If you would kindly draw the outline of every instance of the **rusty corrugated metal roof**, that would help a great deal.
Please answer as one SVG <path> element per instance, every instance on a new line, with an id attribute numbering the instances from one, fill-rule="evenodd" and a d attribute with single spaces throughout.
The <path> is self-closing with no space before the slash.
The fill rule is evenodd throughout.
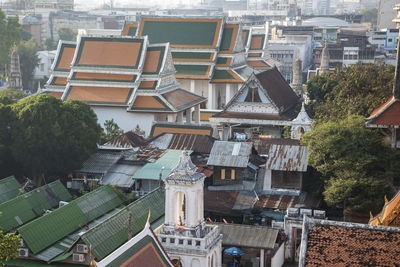
<path id="1" fill-rule="evenodd" d="M 145 140 L 142 136 L 138 135 L 131 131 L 130 131 L 123 133 L 111 140 L 104 144 L 104 146 L 110 147 L 123 148 L 130 148 L 139 147 L 144 144 Z"/>
<path id="2" fill-rule="evenodd" d="M 304 172 L 307 170 L 308 160 L 309 151 L 307 147 L 303 146 L 291 145 L 280 145 L 272 144 L 270 147 L 267 158 L 266 169 L 282 171 L 293 171 Z"/>

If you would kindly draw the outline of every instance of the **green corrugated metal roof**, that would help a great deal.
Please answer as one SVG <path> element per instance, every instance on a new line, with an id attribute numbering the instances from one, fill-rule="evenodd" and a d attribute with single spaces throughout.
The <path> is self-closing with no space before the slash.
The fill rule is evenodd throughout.
<path id="1" fill-rule="evenodd" d="M 18 259 L 14 259 L 14 260 L 7 261 L 6 266 L 25 267 L 42 267 L 46 266 L 63 267 L 81 267 L 85 265 L 72 264 L 60 263 L 56 263 L 48 264 L 44 262 L 37 261 L 31 260 Z"/>
<path id="2" fill-rule="evenodd" d="M 47 210 L 58 206 L 60 200 L 65 201 L 71 200 L 71 196 L 67 190 L 59 180 L 48 184 L 0 204 L 0 212 L 3 214 L 0 218 L 0 227 L 6 232 L 10 230 L 14 227 L 17 227 L 33 219 L 42 215 Z"/>
<path id="3" fill-rule="evenodd" d="M 158 223 L 160 218 L 164 216 L 165 208 L 165 196 L 163 190 L 158 189 L 151 192 L 127 206 L 126 208 L 90 230 L 81 236 L 82 240 L 88 245 L 92 245 L 92 251 L 97 261 L 101 260 L 128 240 L 128 235 L 126 227 L 130 212 L 132 215 L 132 232 L 133 236 L 140 232 L 145 224 L 148 216 L 149 209 L 151 209 L 151 214 L 150 223 L 152 224 L 156 222 Z"/>
<path id="4" fill-rule="evenodd" d="M 50 246 L 62 238 L 82 227 L 89 222 L 121 204 L 121 200 L 110 186 L 102 186 L 96 190 L 85 195 L 56 210 L 29 223 L 19 228 L 18 231 L 23 239 L 34 254 L 35 254 Z"/>
<path id="5" fill-rule="evenodd" d="M 141 179 L 158 180 L 161 172 L 163 181 L 172 171 L 177 165 L 179 161 L 179 159 L 183 152 L 183 150 L 175 150 L 169 149 L 158 159 L 152 163 L 148 163 L 139 170 L 134 174 L 133 179 Z M 189 155 L 190 153 L 193 151 L 189 151 Z M 163 166 L 165 168 L 162 170 Z"/>
<path id="6" fill-rule="evenodd" d="M 222 39 L 221 40 L 220 51 L 228 51 L 230 48 L 231 42 L 233 37 L 233 33 L 234 29 L 232 28 L 224 28 L 223 31 Z"/>
<path id="7" fill-rule="evenodd" d="M 183 59 L 184 60 L 193 59 L 193 61 L 196 61 L 196 59 L 209 59 L 212 57 L 213 53 L 199 52 L 171 52 L 173 59 L 179 61 Z"/>
<path id="8" fill-rule="evenodd" d="M 21 186 L 15 178 L 14 176 L 10 176 L 6 178 L 0 180 L 0 203 L 2 203 L 11 199 L 15 197 L 20 193 L 19 188 L 20 190 Z"/>

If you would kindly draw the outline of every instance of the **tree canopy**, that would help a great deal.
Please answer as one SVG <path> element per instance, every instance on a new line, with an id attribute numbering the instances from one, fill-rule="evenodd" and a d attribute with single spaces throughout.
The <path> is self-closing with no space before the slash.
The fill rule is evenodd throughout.
<path id="1" fill-rule="evenodd" d="M 365 211 L 371 210 L 375 211 L 379 210 L 382 206 L 384 195 L 392 193 L 392 183 L 398 183 L 400 176 L 400 172 L 394 167 L 396 162 L 400 159 L 399 153 L 383 143 L 382 138 L 378 131 L 365 128 L 364 117 L 360 116 L 350 116 L 347 118 L 337 122 L 331 121 L 318 123 L 311 131 L 303 136 L 302 141 L 310 150 L 309 164 L 321 173 L 321 179 L 326 182 L 323 189 L 325 200 L 328 205 L 340 207 L 344 205 L 352 210 Z"/>
<path id="2" fill-rule="evenodd" d="M 63 102 L 51 96 L 42 94 L 43 95 L 32 96 L 21 100 L 10 106 L 15 119 L 2 123 L 9 126 L 11 139 L 9 148 L 15 161 L 22 166 L 25 174 L 33 178 L 36 185 L 40 185 L 43 175 L 56 174 L 64 174 L 75 169 L 79 168 L 83 161 L 96 151 L 101 132 L 101 128 L 97 122 L 97 118 L 95 114 L 87 104 L 77 101 L 67 101 Z M 5 107 L 5 112 L 10 112 Z"/>
<path id="3" fill-rule="evenodd" d="M 0 37 L 1 35 L 0 42 L 0 70 L 4 70 L 4 66 L 9 64 L 9 56 L 12 46 L 19 43 L 21 39 L 22 30 L 21 26 L 18 22 L 18 16 L 6 18 L 4 13 L 0 8 Z M 1 78 L 1 73 L 0 76 Z"/>
<path id="4" fill-rule="evenodd" d="M 365 8 L 360 11 L 360 13 L 362 16 L 362 22 L 369 22 L 375 25 L 377 24 L 378 10 L 377 8 Z"/>
<path id="5" fill-rule="evenodd" d="M 3 233 L 2 229 L 0 227 L 0 266 L 4 266 L 6 262 L 7 261 L 16 257 L 16 253 L 18 252 L 18 248 L 20 244 L 20 236 L 13 233 L 6 233 L 8 234 Z M 1 213 L 0 211 L 0 215 L 1 217 Z"/>
<path id="6" fill-rule="evenodd" d="M 70 28 L 66 27 L 59 27 L 57 31 L 60 40 L 69 41 L 76 41 L 77 33 L 77 32 Z"/>
<path id="7" fill-rule="evenodd" d="M 342 68 L 331 74 L 318 76 L 307 82 L 307 92 L 311 102 L 311 107 L 312 113 L 316 119 L 326 121 L 330 120 L 337 121 L 345 119 L 350 115 L 359 115 L 367 117 L 371 114 L 374 109 L 378 107 L 388 99 L 392 94 L 394 71 L 393 66 L 373 64 L 364 65 L 357 64 Z"/>
<path id="8" fill-rule="evenodd" d="M 33 86 L 32 82 L 35 68 L 38 66 L 39 60 L 37 53 L 39 49 L 34 39 L 30 39 L 29 41 L 22 41 L 18 47 L 18 52 L 20 60 L 23 89 L 29 89 L 33 91 L 37 90 Z"/>

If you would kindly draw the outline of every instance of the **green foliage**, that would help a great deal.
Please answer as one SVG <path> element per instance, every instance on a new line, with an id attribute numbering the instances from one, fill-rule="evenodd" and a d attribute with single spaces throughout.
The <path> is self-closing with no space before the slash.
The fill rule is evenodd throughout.
<path id="1" fill-rule="evenodd" d="M 48 37 L 45 41 L 45 43 L 44 43 L 48 51 L 49 50 L 53 50 L 57 49 L 57 45 L 55 43 L 53 39 L 49 38 Z"/>
<path id="2" fill-rule="evenodd" d="M 13 100 L 18 100 L 23 98 L 27 96 L 24 92 L 10 88 L 11 89 L 8 89 L 0 91 L 0 99 L 6 97 L 7 97 Z"/>
<path id="3" fill-rule="evenodd" d="M 122 201 L 123 204 L 126 205 L 130 203 L 134 200 L 135 196 L 135 193 L 133 192 L 129 193 L 125 193 L 124 191 L 120 189 L 115 185 L 112 186 L 112 187 L 115 192 Z"/>
<path id="4" fill-rule="evenodd" d="M 72 170 L 79 168 L 83 162 L 93 153 L 97 150 L 97 143 L 100 137 L 101 128 L 97 123 L 97 117 L 89 106 L 83 102 L 75 101 L 69 101 L 63 102 L 51 96 L 42 94 L 43 95 L 33 96 L 21 100 L 12 106 L 16 119 L 11 125 L 11 130 L 12 142 L 11 149 L 14 159 L 21 164 L 26 174 L 32 177 L 36 185 L 40 185 L 42 176 L 48 174 L 58 174 L 67 173 Z"/>
<path id="5" fill-rule="evenodd" d="M 377 24 L 378 10 L 379 9 L 373 8 L 365 8 L 360 11 L 360 13 L 362 16 L 362 22 L 370 22 L 375 25 Z"/>
<path id="6" fill-rule="evenodd" d="M 365 65 L 358 64 L 343 68 L 328 76 L 324 75 L 318 76 L 314 78 L 307 83 L 307 92 L 311 102 L 312 113 L 315 113 L 315 118 L 325 121 L 331 120 L 336 121 L 342 120 L 346 118 L 350 115 L 360 115 L 366 117 L 370 115 L 372 111 L 386 101 L 391 96 L 393 84 L 394 68 L 390 66 L 373 64 Z"/>
<path id="7" fill-rule="evenodd" d="M 283 135 L 282 133 L 283 138 L 288 139 L 292 138 L 291 137 L 291 127 L 287 125 L 284 126 Z"/>
<path id="8" fill-rule="evenodd" d="M 34 39 L 30 39 L 29 41 L 22 41 L 18 47 L 18 51 L 20 59 L 20 63 L 23 87 L 26 91 L 28 89 L 33 91 L 32 84 L 34 69 L 38 66 L 39 60 L 37 53 L 39 49 Z"/>
<path id="9" fill-rule="evenodd" d="M 0 8 L 0 37 L 1 35 L 0 42 L 0 70 L 4 71 L 3 67 L 6 65 L 9 65 L 9 55 L 11 51 L 12 45 L 20 43 L 22 30 L 21 26 L 18 22 L 18 16 L 6 18 L 4 13 Z"/>
<path id="10" fill-rule="evenodd" d="M 69 41 L 76 41 L 77 33 L 77 32 L 70 28 L 66 27 L 59 27 L 57 31 L 60 40 Z"/>
<path id="11" fill-rule="evenodd" d="M 113 119 L 109 120 L 106 120 L 104 124 L 104 131 L 102 135 L 101 142 L 104 143 L 105 143 L 113 139 L 118 136 L 123 132 L 118 125 Z"/>
<path id="12" fill-rule="evenodd" d="M 4 266 L 6 262 L 6 261 L 16 258 L 16 256 L 20 242 L 20 235 L 15 235 L 17 234 L 13 233 L 4 234 L 1 228 L 0 229 L 0 266 Z M 1 217 L 1 213 L 0 211 L 0 215 Z"/>
<path id="13" fill-rule="evenodd" d="M 365 197 L 373 194 L 376 200 L 382 200 L 384 196 L 384 191 L 388 192 L 393 181 L 398 181 L 400 174 L 398 170 L 394 167 L 399 159 L 399 154 L 383 144 L 382 137 L 378 131 L 365 128 L 364 118 L 360 116 L 351 116 L 338 122 L 329 121 L 327 122 L 321 122 L 314 126 L 311 132 L 305 134 L 302 139 L 302 143 L 310 149 L 309 164 L 321 173 L 320 181 L 326 182 L 324 190 L 325 201 L 332 206 L 336 206 L 345 201 L 350 209 L 357 210 L 367 211 L 363 201 L 367 201 Z M 384 189 L 378 190 L 379 185 Z M 369 192 L 372 188 L 374 192 Z M 376 206 L 369 207 L 375 209 Z"/>

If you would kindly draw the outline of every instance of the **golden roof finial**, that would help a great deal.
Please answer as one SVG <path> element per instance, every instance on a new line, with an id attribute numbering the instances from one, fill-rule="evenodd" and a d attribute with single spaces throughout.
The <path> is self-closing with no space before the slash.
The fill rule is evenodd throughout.
<path id="1" fill-rule="evenodd" d="M 370 212 L 370 220 L 374 219 L 373 218 L 373 215 L 371 211 Z"/>
<path id="2" fill-rule="evenodd" d="M 388 200 L 386 194 L 385 195 L 384 197 L 385 201 L 385 206 L 388 202 Z"/>
<path id="3" fill-rule="evenodd" d="M 146 223 L 150 223 L 151 211 L 150 207 L 149 209 L 148 216 Z"/>
<path id="4" fill-rule="evenodd" d="M 377 217 L 378 221 L 378 225 L 382 225 L 382 222 L 379 216 Z"/>
<path id="5" fill-rule="evenodd" d="M 92 253 L 92 247 L 90 243 L 89 248 L 89 256 L 91 259 L 89 266 L 90 267 L 96 267 L 97 265 L 97 264 Z"/>

